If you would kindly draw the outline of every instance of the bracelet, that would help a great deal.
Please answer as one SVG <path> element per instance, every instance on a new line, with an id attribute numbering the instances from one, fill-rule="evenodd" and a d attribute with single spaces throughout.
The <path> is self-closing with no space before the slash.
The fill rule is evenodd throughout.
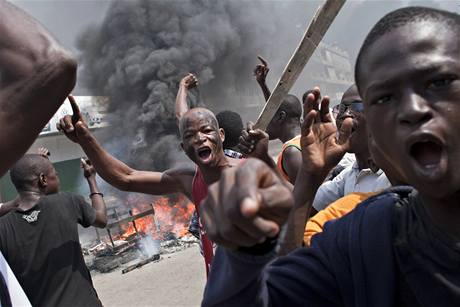
<path id="1" fill-rule="evenodd" d="M 94 192 L 89 195 L 90 198 L 95 195 L 101 195 L 99 196 L 104 197 L 103 193 L 98 192 Z"/>

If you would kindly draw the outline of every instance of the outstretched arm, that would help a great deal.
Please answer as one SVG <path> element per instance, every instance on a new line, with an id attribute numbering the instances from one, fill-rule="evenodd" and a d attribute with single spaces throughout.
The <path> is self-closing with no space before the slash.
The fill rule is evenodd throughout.
<path id="1" fill-rule="evenodd" d="M 268 101 L 269 97 L 270 97 L 271 93 L 266 83 L 266 77 L 269 71 L 268 65 L 266 61 L 260 56 L 257 56 L 261 63 L 257 65 L 254 71 L 254 75 L 256 78 L 256 80 L 261 88 L 264 95 L 265 100 Z"/>
<path id="2" fill-rule="evenodd" d="M 320 92 L 319 88 L 315 88 L 313 92 L 308 95 L 304 105 L 304 119 L 301 130 L 302 166 L 298 172 L 293 192 L 294 198 L 294 207 L 291 211 L 287 226 L 285 237 L 281 243 L 280 254 L 286 254 L 295 249 L 302 246 L 304 230 L 316 192 L 326 177 L 329 172 L 340 160 L 348 149 L 352 123 L 351 119 L 346 119 L 343 124 L 337 140 L 336 135 L 337 130 L 331 119 L 329 111 L 329 99 L 327 96 L 323 97 L 321 103 L 319 103 Z"/>
<path id="3" fill-rule="evenodd" d="M 191 73 L 190 73 L 180 80 L 179 89 L 176 98 L 175 107 L 175 111 L 177 122 L 179 122 L 181 118 L 189 109 L 187 102 L 187 97 L 189 90 L 197 86 L 198 85 L 198 81 L 195 75 Z"/>
<path id="4" fill-rule="evenodd" d="M 73 97 L 69 96 L 73 111 L 73 115 L 62 118 L 58 124 L 58 129 L 62 131 L 71 140 L 78 143 L 94 166 L 98 174 L 107 182 L 120 190 L 144 193 L 156 195 L 161 195 L 180 192 L 185 194 L 189 197 L 191 193 L 191 183 L 194 173 L 194 169 L 187 169 L 183 168 L 161 172 L 139 171 L 131 168 L 108 153 L 99 143 L 89 130 L 81 115 L 80 111 Z"/>
<path id="5" fill-rule="evenodd" d="M 24 12 L 8 2 L 0 0 L 0 121 L 1 125 L 0 134 L 0 177 L 28 149 L 46 123 L 57 110 L 74 86 L 76 77 L 76 63 L 69 53 L 63 49 L 39 23 Z"/>
<path id="6" fill-rule="evenodd" d="M 328 263 L 330 248 L 317 245 L 314 250 L 300 249 L 288 257 L 281 257 L 272 264 L 266 265 L 275 257 L 274 248 L 280 227 L 287 218 L 292 204 L 292 195 L 285 185 L 285 181 L 281 179 L 265 164 L 255 159 L 250 159 L 236 167 L 224 171 L 219 182 L 210 186 L 208 196 L 200 208 L 200 214 L 208 235 L 218 246 L 213 265 L 205 290 L 202 306 L 340 306 L 341 299 L 332 270 L 332 266 Z M 326 232 L 318 236 L 324 236 Z"/>

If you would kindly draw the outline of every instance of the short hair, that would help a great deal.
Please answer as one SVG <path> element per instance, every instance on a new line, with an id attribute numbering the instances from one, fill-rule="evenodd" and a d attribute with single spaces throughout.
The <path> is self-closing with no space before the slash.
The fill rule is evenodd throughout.
<path id="1" fill-rule="evenodd" d="M 35 181 L 41 173 L 48 174 L 52 166 L 51 162 L 46 158 L 41 155 L 37 154 L 25 154 L 20 160 L 16 162 L 10 170 L 10 176 L 11 180 L 15 187 L 18 192 L 23 190 L 29 187 L 33 186 Z"/>
<path id="2" fill-rule="evenodd" d="M 442 23 L 460 33 L 460 15 L 446 11 L 432 8 L 415 6 L 413 7 L 405 7 L 389 13 L 380 19 L 375 26 L 371 29 L 359 51 L 355 66 L 355 81 L 359 89 L 360 63 L 364 55 L 371 45 L 384 35 L 398 28 L 414 22 L 425 21 L 432 21 Z"/>
<path id="3" fill-rule="evenodd" d="M 302 108 L 301 104 L 299 100 L 296 96 L 289 94 L 287 95 L 286 95 L 282 102 L 280 108 L 279 106 L 278 112 L 283 111 L 287 114 L 288 117 L 298 119 L 302 116 Z"/>
<path id="4" fill-rule="evenodd" d="M 228 110 L 224 110 L 226 111 L 219 112 L 216 116 L 220 129 L 221 127 L 225 132 L 225 139 L 223 143 L 223 149 L 229 149 L 235 147 L 239 142 L 239 138 L 243 129 L 244 129 L 243 122 L 241 117 L 238 113 Z"/>

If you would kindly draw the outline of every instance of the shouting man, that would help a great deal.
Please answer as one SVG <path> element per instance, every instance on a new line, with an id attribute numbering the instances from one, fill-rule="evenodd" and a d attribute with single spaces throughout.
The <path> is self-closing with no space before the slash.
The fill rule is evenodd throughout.
<path id="1" fill-rule="evenodd" d="M 160 172 L 142 171 L 133 169 L 112 156 L 101 146 L 90 132 L 82 117 L 74 98 L 69 96 L 74 112 L 74 116 L 66 116 L 59 121 L 58 128 L 64 132 L 69 139 L 79 144 L 92 162 L 98 173 L 106 181 L 120 190 L 157 195 L 162 195 L 174 193 L 182 193 L 192 200 L 197 208 L 207 194 L 207 186 L 219 180 L 222 170 L 237 165 L 240 160 L 225 156 L 222 145 L 225 136 L 223 129 L 219 128 L 216 118 L 210 110 L 203 108 L 195 108 L 188 111 L 181 117 L 179 124 L 182 148 L 188 157 L 195 163 L 197 167 L 181 167 Z M 213 256 L 213 249 L 212 244 L 205 233 L 201 231 L 201 238 L 207 273 L 209 271 Z"/>
<path id="2" fill-rule="evenodd" d="M 286 220 L 292 201 L 288 190 L 265 165 L 257 161 L 249 161 L 240 167 L 223 173 L 222 181 L 210 188 L 210 196 L 202 205 L 204 222 L 212 239 L 225 248 L 218 248 L 214 266 L 205 293 L 203 306 L 306 306 L 457 306 L 460 299 L 459 281 L 460 209 L 458 202 L 460 187 L 460 174 L 456 166 L 459 162 L 460 144 L 458 115 L 460 111 L 460 16 L 454 13 L 423 7 L 406 7 L 390 13 L 381 19 L 372 29 L 361 48 L 355 67 L 355 80 L 364 104 L 364 110 L 372 140 L 386 163 L 378 163 L 389 174 L 397 174 L 399 181 L 412 185 L 415 189 L 407 187 L 394 188 L 367 199 L 346 216 L 326 224 L 323 232 L 313 237 L 310 248 L 301 248 L 270 263 L 280 226 Z M 314 139 L 322 124 L 318 122 L 308 134 Z M 304 141 L 302 153 L 311 145 Z"/>

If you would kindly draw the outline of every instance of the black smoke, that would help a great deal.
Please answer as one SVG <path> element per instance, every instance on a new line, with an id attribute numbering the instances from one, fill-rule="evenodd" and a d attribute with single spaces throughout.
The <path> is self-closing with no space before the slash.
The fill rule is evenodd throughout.
<path id="1" fill-rule="evenodd" d="M 110 98 L 109 108 L 111 127 L 104 140 L 120 158 L 127 160 L 132 165 L 146 169 L 162 170 L 185 158 L 179 147 L 178 132 L 174 115 L 174 102 L 180 78 L 188 72 L 195 72 L 199 78 L 201 95 L 196 90 L 190 101 L 191 105 L 202 104 L 205 96 L 205 104 L 214 109 L 235 109 L 236 105 L 245 105 L 245 101 L 233 93 L 247 91 L 248 87 L 259 94 L 251 73 L 257 54 L 273 47 L 272 35 L 276 32 L 277 22 L 265 22 L 272 13 L 267 7 L 260 6 L 258 2 L 201 0 L 163 1 L 134 0 L 114 2 L 102 22 L 88 29 L 80 36 L 78 47 L 81 52 L 81 64 L 80 77 L 92 95 L 104 95 Z"/>

